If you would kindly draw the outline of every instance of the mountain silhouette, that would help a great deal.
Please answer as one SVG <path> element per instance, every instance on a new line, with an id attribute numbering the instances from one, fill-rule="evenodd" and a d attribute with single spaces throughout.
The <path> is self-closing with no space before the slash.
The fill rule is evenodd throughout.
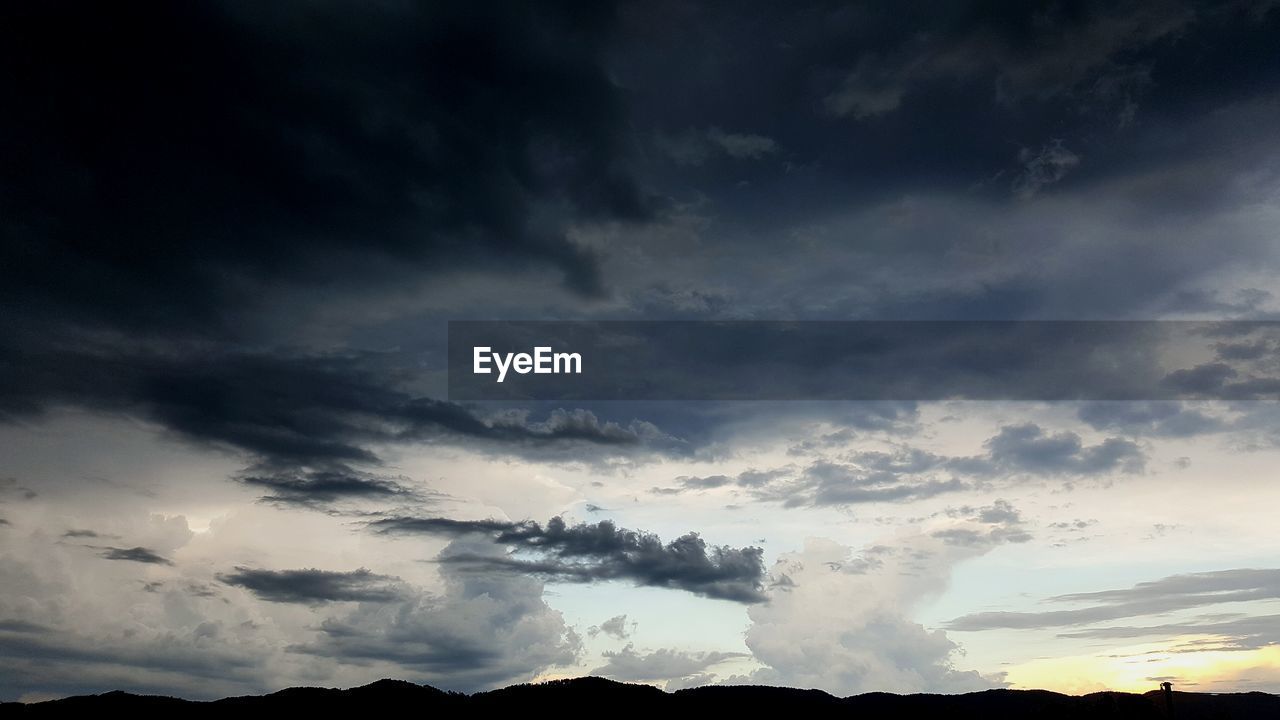
<path id="1" fill-rule="evenodd" d="M 119 691 L 34 703 L 0 703 L 0 718 L 28 718 L 172 715 L 176 718 L 248 718 L 295 713 L 361 713 L 382 712 L 413 713 L 428 717 L 465 712 L 561 712 L 578 708 L 625 708 L 631 712 L 724 713 L 803 713 L 806 717 L 893 718 L 905 715 L 952 720 L 1014 718 L 1049 720 L 1112 718 L 1170 720 L 1164 695 L 1159 689 L 1145 693 L 1099 692 L 1076 697 L 1042 690 L 999 689 L 958 695 L 870 693 L 842 698 L 821 691 L 762 686 L 704 686 L 669 693 L 652 686 L 617 682 L 595 676 L 512 686 L 469 695 L 396 680 L 384 680 L 351 689 L 298 687 L 260 696 L 240 696 L 205 702 L 160 696 L 137 695 Z M 1172 699 L 1176 720 L 1227 720 L 1251 718 L 1280 718 L 1280 696 L 1257 692 L 1220 694 L 1175 692 Z"/>

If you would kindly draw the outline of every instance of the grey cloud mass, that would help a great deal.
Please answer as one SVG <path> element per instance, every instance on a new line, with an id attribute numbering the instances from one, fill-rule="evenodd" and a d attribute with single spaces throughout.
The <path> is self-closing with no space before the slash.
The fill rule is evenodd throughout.
<path id="1" fill-rule="evenodd" d="M 95 531 L 86 529 L 72 529 L 63 533 L 62 537 L 67 538 L 95 538 L 104 537 Z"/>
<path id="2" fill-rule="evenodd" d="M 315 569 L 283 570 L 276 571 L 238 567 L 232 572 L 218 575 L 218 580 L 226 584 L 244 588 L 263 600 L 290 603 L 317 603 L 341 601 L 356 602 L 390 602 L 401 598 L 402 591 L 397 583 L 398 579 L 376 574 L 363 568 L 347 572 L 328 571 Z"/>
<path id="3" fill-rule="evenodd" d="M 585 523 L 569 526 L 561 517 L 553 517 L 544 527 L 537 522 L 463 521 L 444 518 L 391 517 L 370 521 L 369 528 L 387 534 L 435 534 L 458 537 L 486 535 L 498 546 L 512 546 L 516 553 L 507 555 L 457 553 L 441 557 L 438 561 L 473 570 L 492 570 L 520 572 L 568 582 L 591 582 L 607 580 L 629 580 L 641 585 L 679 589 L 704 596 L 747 603 L 762 602 L 763 552 L 755 547 L 710 546 L 694 532 L 665 543 L 654 534 L 620 528 L 608 520 L 592 524 Z"/>
<path id="4" fill-rule="evenodd" d="M 1049 603 L 1084 604 L 1085 607 L 1037 612 L 986 612 L 962 616 L 951 621 L 947 627 L 956 630 L 979 630 L 997 628 L 1024 629 L 1084 625 L 1138 616 L 1153 615 L 1226 603 L 1237 603 L 1280 598 L 1280 569 L 1235 569 L 1172 576 L 1122 589 L 1061 595 L 1049 598 Z"/>
<path id="5" fill-rule="evenodd" d="M 126 561 L 148 564 L 165 565 L 173 565 L 172 561 L 147 548 L 138 546 L 129 548 L 109 547 L 99 548 L 99 554 L 103 559 Z"/>
<path id="6" fill-rule="evenodd" d="M 1280 642 L 1280 615 L 1264 615 L 1224 614 L 1190 621 L 1139 626 L 1110 626 L 1077 630 L 1060 633 L 1060 637 L 1111 641 L 1120 640 L 1192 636 L 1201 636 L 1193 640 L 1178 642 L 1174 647 L 1174 652 L 1200 652 L 1220 650 L 1253 650 L 1273 646 Z"/>
<path id="7" fill-rule="evenodd" d="M 409 670 L 428 681 L 445 682 L 464 690 L 491 686 L 555 666 L 571 664 L 581 653 L 581 639 L 543 599 L 542 581 L 521 575 L 469 573 L 459 566 L 443 565 L 446 584 L 443 594 L 414 592 L 394 603 L 362 603 L 348 613 L 327 618 L 321 624 L 316 639 L 289 648 L 290 653 L 331 658 L 340 663 L 384 663 Z M 442 554 L 474 557 L 497 556 L 502 551 L 474 538 L 457 538 Z"/>
<path id="8" fill-rule="evenodd" d="M 1033 423 L 1005 426 L 983 443 L 985 454 L 969 456 L 947 456 L 907 446 L 891 451 L 852 451 L 830 459 L 823 457 L 796 471 L 779 468 L 765 475 L 754 471 L 738 477 L 758 499 L 779 501 L 788 507 L 857 504 L 875 502 L 905 502 L 973 489 L 977 485 L 1000 481 L 1008 482 L 1022 475 L 1053 477 L 1101 477 L 1142 472 L 1147 457 L 1135 441 L 1112 436 L 1090 446 L 1076 433 L 1069 431 L 1051 433 Z M 677 478 L 682 483 L 674 489 L 657 489 L 666 492 L 726 485 L 729 479 L 714 475 L 709 478 Z"/>
<path id="9" fill-rule="evenodd" d="M 625 639 L 628 635 L 627 615 L 623 614 L 611 618 L 603 622 L 599 626 L 599 632 L 600 632 L 618 639 Z"/>
<path id="10" fill-rule="evenodd" d="M 1107 438 L 1097 445 L 1085 446 L 1077 434 L 1070 432 L 1051 434 L 1036 425 L 1027 424 L 1006 427 L 986 442 L 990 461 L 999 467 L 1018 472 L 1080 475 L 1119 472 L 1132 473 L 1142 470 L 1145 457 L 1138 445 L 1131 441 L 1120 438 Z"/>
<path id="11" fill-rule="evenodd" d="M 379 364 L 384 359 L 370 354 L 298 357 L 267 354 L 117 355 L 118 348 L 103 348 L 112 360 L 55 352 L 39 358 L 40 364 L 11 369 L 19 381 L 8 386 L 0 401 L 5 410 L 21 415 L 42 410 L 45 403 L 76 401 L 104 411 L 129 411 L 165 425 L 178 435 L 202 443 L 236 448 L 276 463 L 377 462 L 368 443 L 418 442 L 451 438 L 490 442 L 516 450 L 546 443 L 585 443 L 620 449 L 643 444 L 652 428 L 641 423 L 630 427 L 600 421 L 590 411 L 552 411 L 544 420 L 508 412 L 488 419 L 461 405 L 412 394 L 396 385 L 396 367 Z"/>
<path id="12" fill-rule="evenodd" d="M 357 471 L 340 463 L 329 467 L 303 470 L 293 469 L 276 470 L 268 466 L 250 468 L 238 478 L 243 484 L 269 492 L 260 499 L 270 502 L 307 506 L 327 504 L 344 499 L 376 499 L 387 500 L 399 497 L 414 498 L 416 493 L 403 484 L 404 478 L 399 479 Z"/>
<path id="13" fill-rule="evenodd" d="M 625 682 L 668 681 L 704 674 L 706 670 L 729 659 L 746 656 L 745 653 L 711 652 L 689 652 L 664 648 L 648 652 L 638 652 L 631 643 L 620 650 L 604 652 L 605 664 L 590 671 L 594 674 Z"/>

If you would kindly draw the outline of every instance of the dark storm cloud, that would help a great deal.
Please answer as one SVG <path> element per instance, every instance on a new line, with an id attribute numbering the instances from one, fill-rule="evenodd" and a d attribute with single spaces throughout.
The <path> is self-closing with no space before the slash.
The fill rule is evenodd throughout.
<path id="1" fill-rule="evenodd" d="M 116 547 L 99 548 L 101 557 L 110 560 L 128 561 L 149 564 L 173 565 L 172 561 L 145 547 L 120 548 Z"/>
<path id="2" fill-rule="evenodd" d="M 82 347 L 66 347 L 64 352 L 29 352 L 17 347 L 0 351 L 0 369 L 13 381 L 0 390 L 0 412 L 18 417 L 68 403 L 141 416 L 188 440 L 247 451 L 272 467 L 339 467 L 346 462 L 378 462 L 367 444 L 429 441 L 435 439 L 471 440 L 513 452 L 528 452 L 547 444 L 590 445 L 621 450 L 644 448 L 652 440 L 665 440 L 655 427 L 637 422 L 627 425 L 601 421 L 588 411 L 551 411 L 544 419 L 511 413 L 484 417 L 463 406 L 410 393 L 399 386 L 403 370 L 387 363 L 387 356 L 368 354 L 290 356 L 267 353 L 174 351 L 169 353 L 140 354 L 111 345 L 94 356 Z M 258 478 L 295 497 L 310 489 L 333 495 L 337 487 L 319 484 L 324 478 L 300 475 L 298 483 L 287 478 Z"/>
<path id="3" fill-rule="evenodd" d="M 226 584 L 245 588 L 261 599 L 273 602 L 310 604 L 345 601 L 354 602 L 390 602 L 401 598 L 403 594 L 397 578 L 376 574 L 364 568 L 348 572 L 341 572 L 312 569 L 285 570 L 275 571 L 238 567 L 232 572 L 218 575 L 218 580 Z"/>
<path id="4" fill-rule="evenodd" d="M 568 526 L 561 517 L 554 517 L 544 526 L 536 522 L 466 521 L 443 518 L 390 517 L 370 522 L 370 529 L 389 534 L 432 534 L 456 537 L 487 535 L 496 545 L 514 547 L 512 555 L 453 554 L 439 557 L 439 562 L 476 570 L 490 569 L 524 573 L 567 582 L 590 582 L 627 579 L 640 585 L 678 589 L 709 597 L 748 603 L 763 601 L 762 582 L 765 573 L 761 549 L 754 547 L 735 548 L 709 545 L 694 532 L 665 544 L 654 534 L 617 527 L 609 520 Z"/>
<path id="5" fill-rule="evenodd" d="M 372 358 L 285 348 L 295 318 L 274 317 L 277 296 L 318 287 L 335 307 L 364 293 L 419 289 L 425 278 L 460 272 L 551 270 L 581 296 L 603 292 L 594 252 L 567 238 L 569 226 L 582 221 L 644 221 L 651 204 L 632 171 L 626 101 L 602 63 L 615 21 L 611 7 L 539 4 L 385 6 L 362 12 L 334 4 L 251 7 L 226 2 L 185 9 L 154 2 L 111 8 L 91 4 L 57 3 L 5 9 L 0 24 L 0 74 L 9 110 L 0 121 L 0 147 L 8 159 L 0 173 L 0 292 L 10 310 L 0 322 L 0 417 L 11 420 L 67 405 L 137 415 L 189 440 L 242 450 L 280 472 L 250 475 L 276 501 L 310 503 L 399 492 L 396 484 L 345 473 L 341 463 L 378 461 L 368 444 L 450 437 L 521 447 L 565 441 L 623 448 L 641 444 L 652 428 L 599 422 L 591 413 L 558 411 L 543 418 L 487 418 L 403 387 L 421 376 L 419 357 L 398 368 Z M 736 149 L 743 139 L 726 135 L 723 142 Z"/>
<path id="6" fill-rule="evenodd" d="M 9 111 L 0 123 L 6 153 L 1 287 L 14 311 L 0 327 L 7 341 L 0 369 L 19 380 L 0 391 L 0 413 L 12 416 L 66 403 L 139 412 L 187 436 L 289 458 L 372 460 L 361 439 L 384 439 L 319 410 L 315 442 L 286 408 L 279 438 L 265 432 L 270 408 L 247 406 L 232 392 L 213 419 L 204 407 L 142 389 L 128 368 L 151 363 L 168 366 L 145 384 L 168 390 L 186 369 L 207 374 L 203 356 L 227 356 L 227 348 L 176 346 L 174 339 L 236 338 L 261 290 L 325 288 L 325 300 L 340 305 L 352 288 L 418 285 L 422 274 L 529 267 L 557 268 L 570 286 L 589 294 L 602 288 L 593 253 L 566 239 L 565 228 L 575 220 L 644 219 L 649 208 L 642 187 L 668 179 L 633 156 L 634 135 L 693 133 L 736 166 L 824 163 L 816 188 L 757 184 L 773 201 L 725 205 L 729 223 L 767 212 L 793 227 L 808 196 L 847 204 L 850 185 L 899 189 L 986 172 L 993 156 L 1042 188 L 1070 183 L 1101 157 L 1132 163 L 1134 156 L 1079 147 L 1076 133 L 1058 134 L 1064 102 L 1129 110 L 1145 87 L 1178 96 L 1228 79 L 1242 84 L 1266 70 L 1274 53 L 1260 51 L 1276 14 L 1171 3 L 1154 6 L 1087 4 L 1070 11 L 948 3 L 909 4 L 893 11 L 826 3 L 762 9 L 754 22 L 733 22 L 716 7 L 611 6 L 394 6 L 359 13 L 334 5 L 83 8 L 67 12 L 56 3 L 7 9 L 1 41 Z M 1018 277 L 983 282 L 986 315 L 1007 315 L 1044 290 Z M 739 180 L 704 162 L 711 196 L 739 191 Z M 1201 48 L 1194 73 L 1159 74 L 1178 61 L 1181 41 Z M 311 377 L 310 358 L 291 355 L 281 369 Z M 710 287 L 690 296 L 696 303 L 733 307 Z M 394 397 L 392 423 L 450 424 L 400 416 L 406 397 Z M 567 424 L 532 434 L 608 434 Z M 991 105 L 1024 107 L 991 122 Z M 1067 176 L 1066 149 L 1086 159 Z M 721 42 L 690 42 L 694 26 Z M 707 238 L 712 255 L 737 245 Z M 451 414 L 445 404 L 417 412 Z M 159 359 L 136 350 L 157 344 Z M 708 22 L 681 22 L 685 10 Z M 742 48 L 714 58 L 710 48 Z M 950 287 L 935 307 L 956 299 Z M 931 112 L 951 102 L 957 112 Z M 916 298 L 933 290 L 906 288 Z"/>
<path id="7" fill-rule="evenodd" d="M 1017 175 L 1058 138 L 1086 159 L 1090 181 L 1133 166 L 1136 157 L 1157 149 L 1134 145 L 1132 135 L 1148 121 L 1266 89 L 1278 66 L 1268 47 L 1278 19 L 1267 3 L 1214 3 L 1173 0 L 1155 2 L 1016 4 L 950 1 L 897 3 L 890 8 L 872 3 L 816 2 L 754 6 L 747 21 L 737 7 L 705 3 L 631 4 L 628 10 L 619 76 L 642 97 L 653 98 L 636 112 L 663 129 L 662 137 L 679 137 L 690 128 L 732 123 L 735 130 L 767 136 L 787 152 L 788 176 L 769 167 L 747 175 L 755 189 L 743 191 L 717 179 L 711 167 L 697 177 L 714 196 L 766 222 L 779 205 L 754 203 L 795 182 L 808 161 L 821 157 L 820 168 L 807 175 L 874 193 L 889 186 L 968 186 L 1000 172 L 986 190 L 1007 196 L 1018 190 Z M 835 200 L 832 184 L 810 180 L 808 205 Z M 676 165 L 672 176 L 690 177 L 690 165 Z"/>
<path id="8" fill-rule="evenodd" d="M 0 392 L 0 415 L 13 418 L 68 404 L 141 415 L 190 440 L 238 448 L 279 466 L 377 460 L 365 444 L 446 435 L 519 443 L 567 440 L 623 446 L 637 442 L 628 429 L 593 423 L 589 413 L 530 422 L 486 421 L 461 407 L 399 390 L 392 371 L 354 358 L 243 351 L 239 346 L 189 339 L 232 337 L 261 289 L 316 282 L 348 290 L 472 267 L 556 267 L 579 293 L 600 292 L 595 259 L 564 237 L 565 223 L 574 218 L 641 219 L 646 202 L 627 171 L 621 99 L 597 60 L 611 21 L 608 9 L 389 7 L 358 14 L 333 6 L 175 8 L 161 4 L 60 9 L 55 5 L 6 9 L 3 72 L 11 110 L 0 124 L 9 161 L 0 173 L 5 221 L 1 224 L 3 293 L 11 300 L 0 367 L 11 381 Z M 246 477 L 279 501 L 310 503 L 399 492 L 399 485 L 337 470 L 286 470 Z"/>
<path id="9" fill-rule="evenodd" d="M 743 164 L 680 165 L 655 151 L 665 163 L 656 171 L 712 224 L 697 240 L 715 245 L 697 274 L 654 280 L 678 298 L 714 292 L 716 306 L 659 309 L 637 288 L 637 307 L 649 317 L 774 317 L 902 319 L 1138 318 L 1198 312 L 1215 316 L 1268 317 L 1274 306 L 1257 287 L 1222 283 L 1244 256 L 1273 269 L 1276 262 L 1263 212 L 1274 180 L 1272 153 L 1276 138 L 1275 78 L 1280 74 L 1280 58 L 1272 50 L 1280 14 L 1270 3 L 1157 2 L 1016 4 L 949 1 L 893 4 L 829 2 L 753 6 L 748 20 L 736 6 L 689 2 L 629 5 L 619 77 L 641 99 L 634 113 L 667 136 L 718 125 L 771 138 L 782 149 L 778 156 Z M 781 264 L 770 252 L 782 238 L 803 240 Z M 733 255 L 743 245 L 769 259 L 756 262 Z M 801 260 L 799 247 L 812 241 L 817 251 Z M 825 100 L 849 100 L 844 115 Z M 1178 253 L 1162 252 L 1176 235 Z"/>
<path id="10" fill-rule="evenodd" d="M 1220 571 L 1176 575 L 1124 589 L 1056 596 L 1048 600 L 1057 603 L 1087 603 L 1087 607 L 1039 612 L 985 612 L 963 616 L 950 622 L 947 627 L 957 630 L 982 630 L 1000 628 L 1024 629 L 1084 625 L 1124 618 L 1158 614 L 1226 603 L 1280 599 L 1280 569 L 1235 569 Z"/>
<path id="11" fill-rule="evenodd" d="M 0 24 L 6 112 L 0 128 L 7 160 L 3 172 L 4 297 L 41 316 L 137 328 L 169 327 L 199 334 L 231 329 L 258 284 L 315 281 L 353 285 L 466 266 L 555 268 L 573 290 L 590 295 L 602 291 L 594 258 L 564 236 L 569 218 L 642 219 L 647 203 L 628 167 L 625 104 L 600 62 L 613 23 L 611 7 L 538 4 L 388 5 L 358 10 L 339 4 L 288 3 L 269 7 L 219 3 L 190 8 L 152 2 L 115 7 L 73 2 L 8 7 Z"/>

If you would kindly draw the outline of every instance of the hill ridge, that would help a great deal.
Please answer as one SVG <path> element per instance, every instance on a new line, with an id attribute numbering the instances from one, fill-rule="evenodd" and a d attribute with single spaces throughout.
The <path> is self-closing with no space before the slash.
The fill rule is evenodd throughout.
<path id="1" fill-rule="evenodd" d="M 442 690 L 430 685 L 389 678 L 350 688 L 298 686 L 260 695 L 231 696 L 206 702 L 169 696 L 136 694 L 118 690 L 34 703 L 0 703 L 0 713 L 7 717 L 62 717 L 94 712 L 181 712 L 187 717 L 224 717 L 234 713 L 238 718 L 276 712 L 399 709 L 412 705 L 416 711 L 477 709 L 494 710 L 564 709 L 579 704 L 596 707 L 605 702 L 635 710 L 691 710 L 806 711 L 818 717 L 880 717 L 903 712 L 921 712 L 950 720 L 1028 717 L 1068 720 L 1075 718 L 1167 718 L 1164 696 L 1158 689 L 1140 694 L 1114 691 L 1069 695 L 1047 690 L 999 688 L 954 695 L 924 693 L 902 694 L 878 691 L 840 697 L 821 690 L 758 685 L 712 685 L 669 691 L 643 683 L 620 682 L 595 675 L 518 684 L 471 694 Z M 1173 694 L 1177 720 L 1280 717 L 1280 696 L 1261 692 L 1211 694 L 1178 691 Z"/>

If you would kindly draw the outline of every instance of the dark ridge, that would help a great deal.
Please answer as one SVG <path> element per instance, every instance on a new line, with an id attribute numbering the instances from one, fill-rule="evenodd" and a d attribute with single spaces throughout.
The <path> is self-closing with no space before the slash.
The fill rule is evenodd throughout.
<path id="1" fill-rule="evenodd" d="M 1035 718 L 1046 720 L 1081 718 L 1164 718 L 1162 697 L 1149 698 L 1131 693 L 1107 692 L 1078 696 L 1065 695 L 1043 690 L 1023 690 L 995 689 L 961 695 L 897 695 L 886 693 L 871 693 L 847 698 L 841 702 L 847 708 L 855 710 L 858 714 L 872 717 L 887 716 L 903 713 L 944 713 L 947 718 Z"/>
<path id="2" fill-rule="evenodd" d="M 465 694 L 448 692 L 431 687 L 399 680 L 383 679 L 367 685 L 348 689 L 334 689 L 314 687 L 294 687 L 261 696 L 242 696 L 226 698 L 208 703 L 191 703 L 197 707 L 210 706 L 220 715 L 250 711 L 283 709 L 314 708 L 321 711 L 341 708 L 366 710 L 395 709 L 412 704 L 443 709 L 459 706 L 468 698 Z"/>
<path id="3" fill-rule="evenodd" d="M 314 713 L 322 715 L 392 711 L 448 717 L 479 711 L 532 712 L 561 712 L 574 709 L 625 708 L 629 712 L 657 710 L 684 714 L 699 711 L 757 714 L 781 710 L 806 717 L 863 718 L 933 717 L 948 720 L 1034 718 L 1038 720 L 1067 720 L 1101 718 L 1168 720 L 1163 692 L 1156 690 L 1142 694 L 1103 692 L 1074 697 L 1048 691 L 998 689 L 959 695 L 870 693 L 840 699 L 822 691 L 763 686 L 706 686 L 669 693 L 648 685 L 620 683 L 595 676 L 520 685 L 469 695 L 396 680 L 384 680 L 347 690 L 300 686 L 261 696 L 231 697 L 209 702 L 115 692 L 28 704 L 0 703 L 0 718 L 101 717 L 123 712 L 133 717 L 166 715 L 185 718 L 246 718 Z M 1175 692 L 1174 705 L 1176 720 L 1231 720 L 1251 718 L 1280 718 L 1280 696 L 1259 692 L 1224 694 Z"/>
<path id="4" fill-rule="evenodd" d="M 665 705 L 671 696 L 658 688 L 648 685 L 623 683 L 599 677 L 585 677 L 515 685 L 471 696 L 469 700 L 488 710 L 493 709 L 543 706 L 548 710 L 566 705 L 579 704 L 590 706 L 600 702 L 613 703 L 623 707 L 645 709 Z"/>
<path id="5" fill-rule="evenodd" d="M 735 705 L 761 709 L 774 709 L 784 707 L 792 711 L 819 712 L 826 710 L 834 711 L 840 708 L 840 699 L 821 690 L 749 685 L 726 686 L 705 686 L 680 690 L 673 694 L 677 704 L 700 709 Z"/>

